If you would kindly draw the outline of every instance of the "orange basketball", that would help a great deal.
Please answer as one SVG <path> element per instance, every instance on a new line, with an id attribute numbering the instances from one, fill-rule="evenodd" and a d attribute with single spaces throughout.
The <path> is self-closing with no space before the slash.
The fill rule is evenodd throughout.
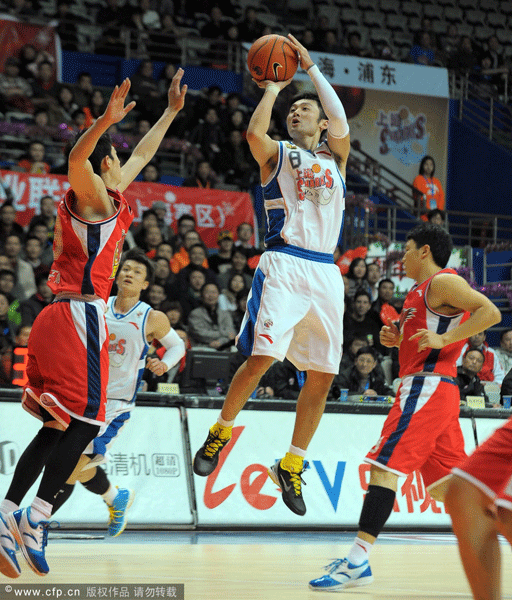
<path id="1" fill-rule="evenodd" d="M 295 74 L 298 67 L 298 55 L 297 53 L 287 38 L 276 34 L 272 34 L 261 37 L 254 42 L 248 52 L 247 61 L 248 67 L 252 77 L 258 81 L 266 80 L 275 81 L 284 81 L 291 78 Z"/>

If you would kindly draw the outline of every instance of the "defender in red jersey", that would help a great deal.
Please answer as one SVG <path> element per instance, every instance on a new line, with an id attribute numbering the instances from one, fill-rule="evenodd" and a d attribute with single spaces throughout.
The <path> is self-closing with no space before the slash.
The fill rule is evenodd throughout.
<path id="1" fill-rule="evenodd" d="M 398 323 L 389 322 L 381 329 L 380 338 L 382 345 L 389 347 L 398 346 L 401 384 L 378 441 L 364 459 L 371 464 L 370 483 L 363 504 L 357 536 L 347 558 L 336 560 L 328 566 L 329 574 L 309 582 L 312 589 L 338 591 L 371 583 L 373 578 L 368 559 L 372 547 L 393 509 L 399 476 L 406 476 L 416 470 L 420 470 L 427 488 L 434 500 L 443 501 L 452 468 L 465 459 L 464 442 L 458 419 L 460 400 L 459 390 L 455 381 L 457 357 L 467 338 L 499 322 L 502 315 L 488 298 L 471 288 L 467 282 L 446 266 L 451 254 L 452 245 L 450 235 L 439 226 L 427 223 L 415 227 L 408 235 L 403 259 L 406 275 L 417 282 L 407 295 Z"/>
<path id="2" fill-rule="evenodd" d="M 24 408 L 43 421 L 43 426 L 20 458 L 10 487 L 0 507 L 0 572 L 9 577 L 19 577 L 20 571 L 15 554 L 15 539 L 33 572 L 45 576 L 49 570 L 45 557 L 48 522 L 55 499 L 76 465 L 85 448 L 96 435 L 105 419 L 106 388 L 108 381 L 108 335 L 105 319 L 106 303 L 120 260 L 124 239 L 133 218 L 132 212 L 122 194 L 156 152 L 169 126 L 184 103 L 186 86 L 180 87 L 183 70 L 179 69 L 172 81 L 168 94 L 168 106 L 159 120 L 138 144 L 128 161 L 122 166 L 107 131 L 111 125 L 124 119 L 135 103 L 124 104 L 131 85 L 128 79 L 113 91 L 105 113 L 88 129 L 80 135 L 70 153 L 68 176 L 71 187 L 59 206 L 54 239 L 54 257 L 49 284 L 56 296 L 54 302 L 43 310 L 34 323 L 28 343 L 27 383 L 22 401 Z M 28 509 L 18 509 L 20 502 L 44 467 L 44 473 L 35 499 Z"/>

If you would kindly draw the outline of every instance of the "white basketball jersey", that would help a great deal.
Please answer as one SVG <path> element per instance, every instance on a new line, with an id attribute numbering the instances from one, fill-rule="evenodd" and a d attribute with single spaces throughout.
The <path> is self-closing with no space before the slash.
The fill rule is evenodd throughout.
<path id="1" fill-rule="evenodd" d="M 329 254 L 333 254 L 336 246 L 340 243 L 344 215 L 346 188 L 345 183 L 327 143 L 321 142 L 314 152 L 302 149 L 291 142 L 279 142 L 279 155 L 278 164 L 270 179 L 262 184 L 264 203 L 267 219 L 267 231 L 265 242 L 267 248 L 286 244 L 313 251 Z"/>
<path id="2" fill-rule="evenodd" d="M 109 297 L 107 305 L 106 318 L 109 334 L 109 381 L 107 389 L 107 399 L 118 399 L 130 402 L 134 401 L 142 376 L 145 366 L 145 358 L 149 348 L 146 338 L 146 327 L 147 317 L 151 308 L 147 303 L 139 302 L 126 314 L 116 313 L 114 306 L 116 297 Z"/>

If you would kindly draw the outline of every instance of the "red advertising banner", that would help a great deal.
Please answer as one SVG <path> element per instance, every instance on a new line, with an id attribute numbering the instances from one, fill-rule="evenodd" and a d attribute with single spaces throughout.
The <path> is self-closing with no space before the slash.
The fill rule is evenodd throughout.
<path id="1" fill-rule="evenodd" d="M 57 73 L 57 77 L 60 78 L 60 52 L 57 47 L 58 43 L 54 28 L 48 25 L 34 25 L 24 22 L 4 18 L 0 20 L 0 71 L 3 71 L 5 60 L 11 56 L 18 56 L 21 47 L 27 44 L 32 44 L 38 51 L 46 54 L 45 58 L 49 59 L 56 65 Z"/>
<path id="2" fill-rule="evenodd" d="M 182 214 L 191 214 L 196 218 L 197 229 L 208 248 L 217 248 L 217 235 L 220 230 L 226 229 L 235 232 L 238 225 L 243 222 L 250 222 L 256 230 L 256 220 L 250 195 L 246 193 L 220 190 L 177 187 L 157 183 L 133 182 L 124 194 L 135 213 L 134 223 L 140 222 L 142 213 L 156 201 L 164 201 L 167 207 L 166 222 L 176 230 L 176 222 Z M 17 214 L 17 222 L 23 226 L 27 225 L 38 210 L 41 197 L 48 195 L 53 196 L 57 204 L 69 186 L 66 175 L 32 175 L 25 173 L 6 171 L 0 171 L 3 187 L 11 189 Z M 6 198 L 5 190 L 0 186 L 0 205 Z"/>

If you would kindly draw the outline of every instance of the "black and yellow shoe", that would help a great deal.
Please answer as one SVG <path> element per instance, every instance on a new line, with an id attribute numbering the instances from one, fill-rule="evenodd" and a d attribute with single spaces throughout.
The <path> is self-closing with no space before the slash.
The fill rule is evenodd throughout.
<path id="1" fill-rule="evenodd" d="M 302 483 L 307 484 L 300 475 L 309 467 L 308 463 L 301 458 L 288 453 L 281 461 L 277 462 L 268 469 L 268 473 L 273 482 L 282 489 L 282 497 L 285 504 L 291 511 L 300 516 L 306 515 L 306 508 L 302 494 Z"/>
<path id="2" fill-rule="evenodd" d="M 231 438 L 232 432 L 232 427 L 224 427 L 216 422 L 210 429 L 209 434 L 205 442 L 195 455 L 193 466 L 194 473 L 200 476 L 208 476 L 214 471 L 218 464 L 220 452 L 224 446 L 228 443 Z"/>

